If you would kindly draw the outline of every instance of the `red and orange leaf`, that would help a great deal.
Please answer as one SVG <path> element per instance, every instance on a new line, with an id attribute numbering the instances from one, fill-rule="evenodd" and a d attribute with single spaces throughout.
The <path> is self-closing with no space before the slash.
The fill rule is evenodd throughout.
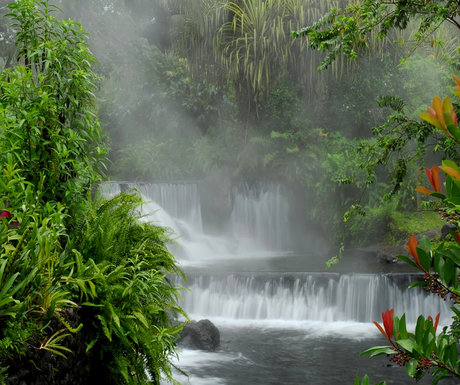
<path id="1" fill-rule="evenodd" d="M 457 76 L 453 74 L 452 76 L 455 82 L 456 82 L 459 87 L 460 87 L 460 78 Z"/>
<path id="2" fill-rule="evenodd" d="M 419 117 L 427 122 L 432 125 L 441 130 L 445 130 L 444 129 L 440 122 L 433 116 L 430 113 L 424 112 L 420 114 Z"/>
<path id="3" fill-rule="evenodd" d="M 434 328 L 436 332 L 439 322 L 440 316 L 440 312 L 438 312 L 437 317 L 436 315 L 434 327 Z"/>
<path id="4" fill-rule="evenodd" d="M 428 113 L 436 119 L 436 112 L 431 106 L 427 106 L 427 109 Z"/>
<path id="5" fill-rule="evenodd" d="M 420 260 L 416 249 L 418 244 L 418 243 L 413 234 L 412 234 L 408 242 L 408 246 L 406 246 L 406 249 L 409 251 L 417 265 L 421 266 L 420 265 Z"/>
<path id="6" fill-rule="evenodd" d="M 438 166 L 434 165 L 431 169 L 433 181 L 433 187 L 436 192 L 440 192 L 441 190 L 441 186 L 439 170 Z"/>
<path id="7" fill-rule="evenodd" d="M 458 171 L 451 167 L 445 166 L 440 166 L 438 167 L 448 175 L 457 180 L 460 180 L 460 174 Z"/>
<path id="8" fill-rule="evenodd" d="M 377 327 L 382 334 L 385 338 L 389 339 L 384 330 L 378 322 L 374 321 L 373 322 Z"/>
<path id="9" fill-rule="evenodd" d="M 417 191 L 424 194 L 429 195 L 431 194 L 431 190 L 430 190 L 427 188 L 423 186 L 419 186 L 415 188 L 415 191 Z"/>
<path id="10" fill-rule="evenodd" d="M 441 124 L 442 127 L 445 127 L 445 123 L 443 113 L 443 102 L 439 96 L 434 96 L 433 99 L 432 106 L 435 111 L 436 111 L 436 115 L 438 120 Z"/>

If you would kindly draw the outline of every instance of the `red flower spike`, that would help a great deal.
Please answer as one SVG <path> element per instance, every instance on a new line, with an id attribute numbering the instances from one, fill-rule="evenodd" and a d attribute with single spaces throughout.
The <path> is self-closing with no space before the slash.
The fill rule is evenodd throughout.
<path id="1" fill-rule="evenodd" d="M 452 118 L 454 122 L 455 125 L 458 126 L 458 121 L 457 116 L 455 112 L 452 112 Z"/>
<path id="2" fill-rule="evenodd" d="M 405 247 L 409 252 L 412 256 L 416 264 L 421 267 L 420 262 L 420 261 L 416 248 L 418 244 L 417 240 L 414 238 L 413 233 L 409 239 L 408 243 Z"/>
<path id="3" fill-rule="evenodd" d="M 387 311 L 383 313 L 382 312 L 382 316 L 384 328 L 389 340 L 390 340 L 393 335 L 394 317 L 394 309 L 388 310 L 387 308 Z"/>
<path id="4" fill-rule="evenodd" d="M 7 218 L 11 216 L 12 215 L 11 213 L 7 211 L 3 211 L 0 215 L 0 218 Z"/>

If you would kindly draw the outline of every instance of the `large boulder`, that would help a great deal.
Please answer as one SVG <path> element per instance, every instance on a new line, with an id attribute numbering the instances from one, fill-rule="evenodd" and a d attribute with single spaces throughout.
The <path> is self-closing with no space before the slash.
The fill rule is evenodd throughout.
<path id="1" fill-rule="evenodd" d="M 197 322 L 193 321 L 185 325 L 180 334 L 178 344 L 183 347 L 191 349 L 197 349 L 211 351 L 216 350 L 220 344 L 220 334 L 218 328 L 210 321 L 206 319 Z"/>

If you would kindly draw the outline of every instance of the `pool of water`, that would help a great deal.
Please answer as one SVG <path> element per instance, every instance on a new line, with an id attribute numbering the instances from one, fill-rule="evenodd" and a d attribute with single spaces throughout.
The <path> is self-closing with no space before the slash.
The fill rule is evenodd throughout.
<path id="1" fill-rule="evenodd" d="M 373 384 L 386 379 L 388 385 L 403 385 L 416 382 L 408 378 L 404 368 L 393 366 L 385 356 L 370 359 L 366 356 L 360 357 L 360 353 L 371 346 L 384 345 L 385 341 L 380 337 L 372 324 L 358 323 L 287 322 L 279 321 L 262 322 L 213 320 L 221 332 L 221 346 L 217 352 L 205 352 L 197 350 L 179 350 L 180 359 L 175 364 L 188 375 L 175 371 L 175 378 L 184 384 L 199 385 L 291 385 L 310 384 L 314 385 L 353 384 L 357 371 L 362 376 L 367 373 Z M 424 385 L 432 383 L 428 377 L 418 383 Z"/>

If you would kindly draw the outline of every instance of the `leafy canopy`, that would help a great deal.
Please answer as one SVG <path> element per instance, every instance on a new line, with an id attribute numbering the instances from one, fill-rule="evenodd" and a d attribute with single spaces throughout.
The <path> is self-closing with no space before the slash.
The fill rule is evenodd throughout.
<path id="1" fill-rule="evenodd" d="M 396 29 L 405 30 L 412 20 L 418 20 L 419 24 L 415 36 L 416 44 L 426 41 L 430 35 L 444 23 L 449 23 L 460 30 L 460 0 L 439 1 L 423 0 L 418 1 L 396 0 L 389 1 L 385 0 L 359 0 L 352 3 L 343 9 L 334 7 L 315 23 L 311 25 L 292 32 L 293 37 L 309 36 L 309 46 L 316 50 L 328 52 L 319 68 L 324 69 L 333 63 L 339 54 L 343 54 L 352 59 L 357 57 L 359 49 L 367 46 L 367 38 L 372 32 L 377 30 L 379 39 L 387 36 L 391 30 Z"/>

